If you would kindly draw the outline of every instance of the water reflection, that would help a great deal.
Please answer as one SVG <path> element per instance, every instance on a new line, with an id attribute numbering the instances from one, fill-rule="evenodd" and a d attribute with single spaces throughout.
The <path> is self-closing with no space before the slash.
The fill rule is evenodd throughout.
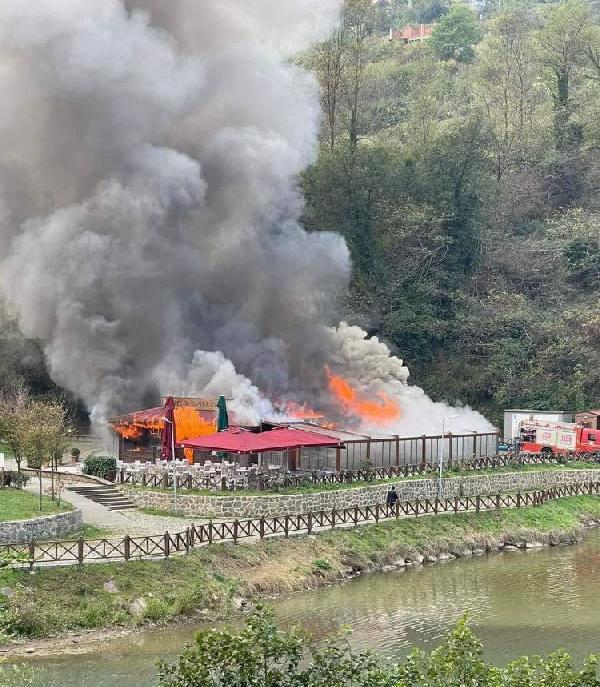
<path id="1" fill-rule="evenodd" d="M 501 663 L 523 654 L 545 653 L 561 646 L 580 659 L 590 653 L 600 651 L 600 532 L 593 532 L 581 545 L 464 559 L 436 565 L 423 570 L 414 569 L 356 579 L 340 587 L 298 594 L 273 603 L 282 625 L 301 624 L 318 638 L 326 638 L 343 625 L 353 626 L 351 642 L 358 649 L 370 648 L 388 655 L 401 656 L 413 645 L 430 648 L 437 644 L 466 610 L 470 613 L 473 627 L 486 643 L 487 659 Z M 43 662 L 39 686 L 47 687 L 52 678 L 61 687 L 114 687 L 122 685 L 145 687 L 154 683 L 156 657 L 173 658 L 194 633 L 191 628 L 144 633 L 113 644 L 104 652 L 90 656 Z"/>

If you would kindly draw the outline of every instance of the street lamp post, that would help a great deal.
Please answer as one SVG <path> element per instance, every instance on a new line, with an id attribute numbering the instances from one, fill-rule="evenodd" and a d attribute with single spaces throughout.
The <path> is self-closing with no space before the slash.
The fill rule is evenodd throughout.
<path id="1" fill-rule="evenodd" d="M 162 420 L 169 423 L 172 427 L 171 436 L 172 464 L 173 468 L 173 487 L 174 491 L 173 512 L 176 513 L 177 507 L 177 477 L 175 459 L 175 440 L 173 422 L 169 419 L 163 416 Z"/>
<path id="2" fill-rule="evenodd" d="M 439 500 L 441 498 L 442 490 L 442 479 L 444 456 L 445 427 L 446 421 L 450 421 L 459 417 L 458 415 L 453 415 L 442 419 L 442 431 L 441 440 L 442 438 L 439 465 L 439 470 L 438 485 L 437 496 Z"/>

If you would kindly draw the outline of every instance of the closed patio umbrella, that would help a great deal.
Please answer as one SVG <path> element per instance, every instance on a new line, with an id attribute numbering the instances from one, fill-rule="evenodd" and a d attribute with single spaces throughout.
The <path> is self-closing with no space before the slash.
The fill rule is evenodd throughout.
<path id="1" fill-rule="evenodd" d="M 228 429 L 229 425 L 229 421 L 225 397 L 221 395 L 218 400 L 217 406 L 218 410 L 217 427 L 217 431 L 220 432 Z"/>
<path id="2" fill-rule="evenodd" d="M 174 445 L 176 440 L 175 409 L 175 403 L 173 397 L 168 397 L 163 408 L 163 414 L 162 419 L 164 423 L 161 434 L 161 450 L 163 460 L 175 460 Z"/>

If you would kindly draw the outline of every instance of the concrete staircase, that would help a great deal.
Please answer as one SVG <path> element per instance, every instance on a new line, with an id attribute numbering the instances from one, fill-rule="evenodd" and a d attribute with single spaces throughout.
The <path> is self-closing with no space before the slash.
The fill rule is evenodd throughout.
<path id="1" fill-rule="evenodd" d="M 118 490 L 114 486 L 106 485 L 89 486 L 87 485 L 77 485 L 67 489 L 76 493 L 89 499 L 94 502 L 99 504 L 111 511 L 119 511 L 135 509 L 136 506 L 132 503 Z"/>

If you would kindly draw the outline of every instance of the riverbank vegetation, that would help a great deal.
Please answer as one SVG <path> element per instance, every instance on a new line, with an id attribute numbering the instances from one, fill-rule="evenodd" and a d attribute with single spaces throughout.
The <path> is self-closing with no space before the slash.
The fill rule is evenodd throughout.
<path id="1" fill-rule="evenodd" d="M 395 662 L 370 652 L 354 652 L 342 635 L 329 641 L 324 648 L 313 643 L 299 628 L 278 633 L 271 611 L 259 607 L 247 620 L 241 631 L 211 630 L 198 632 L 193 645 L 185 649 L 177 664 L 162 664 L 159 669 L 161 687 L 324 687 L 592 687 L 600 685 L 596 658 L 590 657 L 581 670 L 576 669 L 567 653 L 558 652 L 545 658 L 522 658 L 504 667 L 491 666 L 482 659 L 483 645 L 469 628 L 466 618 L 462 619 L 441 646 L 428 653 L 417 648 L 403 661 Z"/>
<path id="2" fill-rule="evenodd" d="M 131 561 L 127 563 L 89 565 L 82 567 L 39 569 L 33 576 L 23 570 L 0 570 L 0 587 L 6 594 L 0 598 L 0 630 L 6 643 L 13 638 L 38 638 L 91 629 L 140 626 L 171 621 L 185 617 L 201 619 L 226 618 L 247 599 L 253 601 L 262 598 L 339 582 L 358 572 L 377 570 L 387 565 L 418 564 L 421 556 L 436 556 L 442 553 L 460 555 L 497 550 L 502 544 L 532 541 L 554 544 L 575 541 L 581 534 L 581 520 L 600 520 L 600 499 L 591 495 L 556 500 L 539 507 L 472 514 L 429 516 L 370 525 L 353 530 L 338 530 L 316 535 L 234 545 L 215 545 L 193 551 L 190 555 L 159 562 Z"/>

